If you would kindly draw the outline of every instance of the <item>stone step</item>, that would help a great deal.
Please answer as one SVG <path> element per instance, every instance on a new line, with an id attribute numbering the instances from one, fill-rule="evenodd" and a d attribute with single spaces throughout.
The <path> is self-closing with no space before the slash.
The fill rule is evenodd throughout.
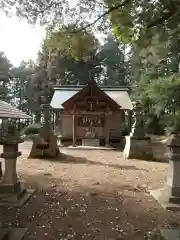
<path id="1" fill-rule="evenodd" d="M 15 228 L 11 230 L 8 236 L 8 240 L 22 240 L 27 232 L 29 230 L 26 228 Z"/>
<path id="2" fill-rule="evenodd" d="M 28 230 L 27 228 L 0 228 L 0 240 L 23 240 L 24 237 Z"/>
<path id="3" fill-rule="evenodd" d="M 92 138 L 88 139 L 89 138 L 85 139 L 82 139 L 82 146 L 96 146 L 94 147 L 98 146 L 97 147 L 101 144 L 100 143 L 99 139 L 90 139 Z"/>
<path id="4" fill-rule="evenodd" d="M 8 240 L 9 229 L 7 228 L 0 228 L 0 240 Z"/>
<path id="5" fill-rule="evenodd" d="M 179 240 L 180 238 L 180 229 L 162 229 L 161 228 L 160 233 L 164 240 Z"/>

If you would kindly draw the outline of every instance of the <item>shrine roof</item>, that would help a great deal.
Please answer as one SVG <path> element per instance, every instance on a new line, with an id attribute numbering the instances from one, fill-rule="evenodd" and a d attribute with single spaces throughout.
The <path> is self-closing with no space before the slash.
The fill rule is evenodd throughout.
<path id="1" fill-rule="evenodd" d="M 25 113 L 8 103 L 0 100 L 0 119 L 8 118 L 17 119 L 30 119 L 31 117 Z"/>
<path id="2" fill-rule="evenodd" d="M 103 87 L 100 87 L 100 89 L 104 91 L 108 96 L 118 104 L 121 106 L 121 109 L 128 110 L 132 110 L 133 108 L 133 106 L 128 93 L 129 89 L 128 87 L 116 87 L 107 86 Z M 62 104 L 73 96 L 78 92 L 86 86 L 82 85 L 80 86 L 68 86 L 54 87 L 54 94 L 51 103 L 51 107 L 55 109 L 63 109 L 63 108 Z"/>

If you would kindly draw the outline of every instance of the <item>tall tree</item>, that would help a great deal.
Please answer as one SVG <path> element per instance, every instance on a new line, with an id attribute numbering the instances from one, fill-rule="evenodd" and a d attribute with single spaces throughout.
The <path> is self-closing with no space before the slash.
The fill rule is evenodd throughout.
<path id="1" fill-rule="evenodd" d="M 28 60 L 30 61 L 24 62 L 24 61 L 20 63 L 21 64 L 17 67 L 12 68 L 11 72 L 12 78 L 10 82 L 10 91 L 11 103 L 23 111 L 30 113 L 29 110 L 28 101 L 27 97 L 28 93 L 27 88 L 32 75 L 34 72 L 35 64 L 32 60 Z"/>
<path id="2" fill-rule="evenodd" d="M 127 66 L 127 61 L 125 58 L 125 46 L 124 44 L 120 44 L 117 40 L 112 34 L 108 34 L 105 43 L 102 45 L 100 53 L 102 60 L 102 65 L 104 69 L 105 77 L 104 81 L 104 85 L 127 85 Z"/>
<path id="3" fill-rule="evenodd" d="M 0 52 L 0 99 L 2 100 L 9 101 L 9 95 L 8 97 L 9 92 L 8 89 L 10 86 L 11 73 L 10 73 L 12 65 L 8 59 L 5 55 L 4 52 Z"/>
<path id="4" fill-rule="evenodd" d="M 91 32 L 84 31 L 80 31 L 75 25 L 67 25 L 69 26 L 64 26 L 58 29 L 52 30 L 47 32 L 47 36 L 44 42 L 46 49 L 48 49 L 49 56 L 47 66 L 48 78 L 54 82 L 53 78 L 54 79 L 59 79 L 59 84 L 85 84 L 91 79 L 97 78 L 101 71 L 101 60 L 99 52 L 100 48 L 99 42 Z M 76 34 L 73 33 L 75 30 L 80 32 Z"/>

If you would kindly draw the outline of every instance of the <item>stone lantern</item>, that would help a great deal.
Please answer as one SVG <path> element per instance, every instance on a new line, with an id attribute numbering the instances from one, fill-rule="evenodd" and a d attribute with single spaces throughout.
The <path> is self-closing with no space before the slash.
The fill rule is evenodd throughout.
<path id="1" fill-rule="evenodd" d="M 20 111 L 18 109 L 3 101 L 0 101 L 0 118 L 3 119 L 1 126 L 0 144 L 3 145 L 3 153 L 1 153 L 1 158 L 4 158 L 5 164 L 5 170 L 0 181 L 0 205 L 5 206 L 5 205 L 12 206 L 21 206 L 32 194 L 35 191 L 33 190 L 28 191 L 22 187 L 18 179 L 16 169 L 16 165 L 17 157 L 21 155 L 18 149 L 18 144 L 23 142 L 16 128 L 16 120 L 23 119 L 27 119 L 31 118 L 31 117 Z"/>

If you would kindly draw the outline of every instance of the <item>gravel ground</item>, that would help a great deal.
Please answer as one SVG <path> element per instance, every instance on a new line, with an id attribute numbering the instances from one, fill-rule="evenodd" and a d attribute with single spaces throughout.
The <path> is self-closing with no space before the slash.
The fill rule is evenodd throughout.
<path id="1" fill-rule="evenodd" d="M 145 234 L 152 229 L 162 226 L 170 226 L 180 224 L 180 214 L 164 211 L 161 207 L 149 194 L 149 188 L 156 189 L 163 185 L 165 181 L 167 172 L 167 163 L 157 162 L 151 162 L 135 160 L 125 160 L 120 151 L 76 150 L 68 150 L 66 147 L 61 149 L 62 156 L 54 161 L 34 159 L 28 159 L 27 157 L 30 151 L 31 142 L 25 142 L 20 145 L 23 155 L 18 159 L 17 168 L 19 177 L 27 187 L 37 188 L 35 195 L 24 206 L 19 209 L 15 208 L 0 208 L 0 220 L 4 226 L 26 226 L 29 230 L 29 235 L 38 237 L 36 239 L 41 239 L 44 234 L 53 239 L 84 239 L 111 240 L 115 239 L 134 240 L 139 240 L 144 239 Z M 165 150 L 161 145 L 156 144 L 154 151 L 158 158 L 162 160 Z"/>

